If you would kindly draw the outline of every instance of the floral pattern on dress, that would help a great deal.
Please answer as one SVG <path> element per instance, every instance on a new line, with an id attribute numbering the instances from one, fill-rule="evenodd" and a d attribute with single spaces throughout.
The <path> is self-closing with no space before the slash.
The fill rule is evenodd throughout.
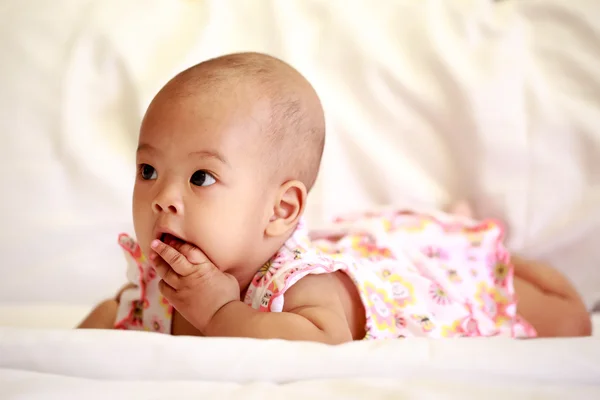
<path id="1" fill-rule="evenodd" d="M 304 251 L 300 259 L 293 256 L 293 246 L 283 245 L 281 261 L 269 267 L 290 273 L 267 274 L 261 268 L 249 290 L 254 296 L 246 296 L 245 302 L 250 305 L 258 304 L 252 297 L 261 296 L 260 310 L 280 313 L 287 289 L 304 276 L 342 271 L 348 275 L 356 286 L 366 312 L 365 339 L 397 338 L 417 336 L 440 337 L 469 336 L 533 336 L 536 332 L 530 329 L 515 329 L 515 324 L 525 325 L 517 319 L 512 278 L 513 271 L 507 252 L 501 245 L 502 228 L 494 221 L 480 222 L 454 218 L 449 215 L 434 215 L 404 211 L 397 211 L 339 218 L 340 232 L 333 232 L 329 242 L 321 236 L 312 251 Z M 308 233 L 298 228 L 294 236 L 309 237 Z M 292 238 L 291 243 L 301 242 L 296 238 Z"/>
<path id="2" fill-rule="evenodd" d="M 320 237 L 313 244 L 303 220 L 289 239 L 271 259 L 258 270 L 246 292 L 244 302 L 253 308 L 266 312 L 282 312 L 286 291 L 302 278 L 310 274 L 330 274 L 338 271 L 347 274 L 354 284 L 365 309 L 365 340 L 386 338 L 487 336 L 534 337 L 536 333 L 533 327 L 516 314 L 516 301 L 513 284 L 513 269 L 508 251 L 502 245 L 503 230 L 496 221 L 478 222 L 441 213 L 420 213 L 404 210 L 391 210 L 339 218 L 329 237 Z M 158 289 L 159 280 L 135 241 L 127 235 L 119 235 L 119 242 L 129 262 L 128 277 L 137 287 L 123 291 L 115 327 L 121 329 L 133 329 L 170 333 L 174 310 Z"/>

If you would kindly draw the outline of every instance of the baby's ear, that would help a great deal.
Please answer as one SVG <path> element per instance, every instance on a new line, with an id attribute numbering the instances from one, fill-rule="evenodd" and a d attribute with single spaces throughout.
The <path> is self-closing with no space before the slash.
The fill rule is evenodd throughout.
<path id="1" fill-rule="evenodd" d="M 306 186 L 302 182 L 294 180 L 285 183 L 279 188 L 273 209 L 273 213 L 265 230 L 266 236 L 275 237 L 285 234 L 295 227 L 303 213 L 307 196 Z"/>

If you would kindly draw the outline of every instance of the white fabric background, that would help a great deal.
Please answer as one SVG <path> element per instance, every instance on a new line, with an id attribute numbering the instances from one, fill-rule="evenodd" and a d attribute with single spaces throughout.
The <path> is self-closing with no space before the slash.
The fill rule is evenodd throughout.
<path id="1" fill-rule="evenodd" d="M 509 245 L 515 250 L 552 261 L 573 279 L 590 304 L 600 298 L 600 29 L 600 6 L 596 0 L 524 0 L 495 3 L 487 0 L 380 1 L 376 9 L 366 1 L 316 0 L 263 1 L 241 0 L 184 1 L 132 0 L 124 3 L 113 0 L 3 0 L 0 7 L 0 186 L 2 192 L 0 214 L 0 302 L 62 302 L 88 304 L 112 294 L 124 280 L 124 262 L 116 243 L 116 233 L 131 230 L 130 199 L 134 165 L 133 158 L 139 120 L 152 95 L 174 73 L 205 58 L 232 51 L 249 50 L 269 52 L 293 64 L 312 81 L 322 97 L 328 121 L 327 147 L 320 180 L 312 195 L 308 217 L 316 224 L 336 212 L 392 203 L 443 206 L 457 198 L 470 198 L 481 215 L 502 218 L 509 224 Z"/>

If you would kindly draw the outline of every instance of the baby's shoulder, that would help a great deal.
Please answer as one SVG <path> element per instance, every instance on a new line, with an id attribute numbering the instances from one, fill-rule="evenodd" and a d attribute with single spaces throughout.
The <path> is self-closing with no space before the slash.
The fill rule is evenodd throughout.
<path id="1" fill-rule="evenodd" d="M 302 307 L 315 307 L 328 306 L 334 303 L 338 303 L 339 299 L 335 274 L 308 274 L 298 281 L 286 291 L 283 311 L 292 311 Z"/>
<path id="2" fill-rule="evenodd" d="M 332 284 L 330 275 L 345 266 L 341 263 L 336 261 L 332 258 L 311 249 L 287 249 L 280 252 L 259 269 L 247 290 L 244 301 L 254 308 L 269 311 L 281 311 L 284 303 L 283 298 L 285 294 L 286 309 L 292 304 L 305 306 L 311 302 L 315 305 L 311 299 L 315 299 L 318 295 L 323 298 L 319 293 L 330 288 Z"/>

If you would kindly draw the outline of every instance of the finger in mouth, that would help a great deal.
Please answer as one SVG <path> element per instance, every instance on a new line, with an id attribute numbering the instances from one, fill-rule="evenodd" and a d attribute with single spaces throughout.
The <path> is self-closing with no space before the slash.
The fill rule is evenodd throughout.
<path id="1" fill-rule="evenodd" d="M 171 246 L 179 246 L 186 243 L 184 240 L 173 235 L 168 233 L 163 233 L 160 238 L 161 241 Z"/>

